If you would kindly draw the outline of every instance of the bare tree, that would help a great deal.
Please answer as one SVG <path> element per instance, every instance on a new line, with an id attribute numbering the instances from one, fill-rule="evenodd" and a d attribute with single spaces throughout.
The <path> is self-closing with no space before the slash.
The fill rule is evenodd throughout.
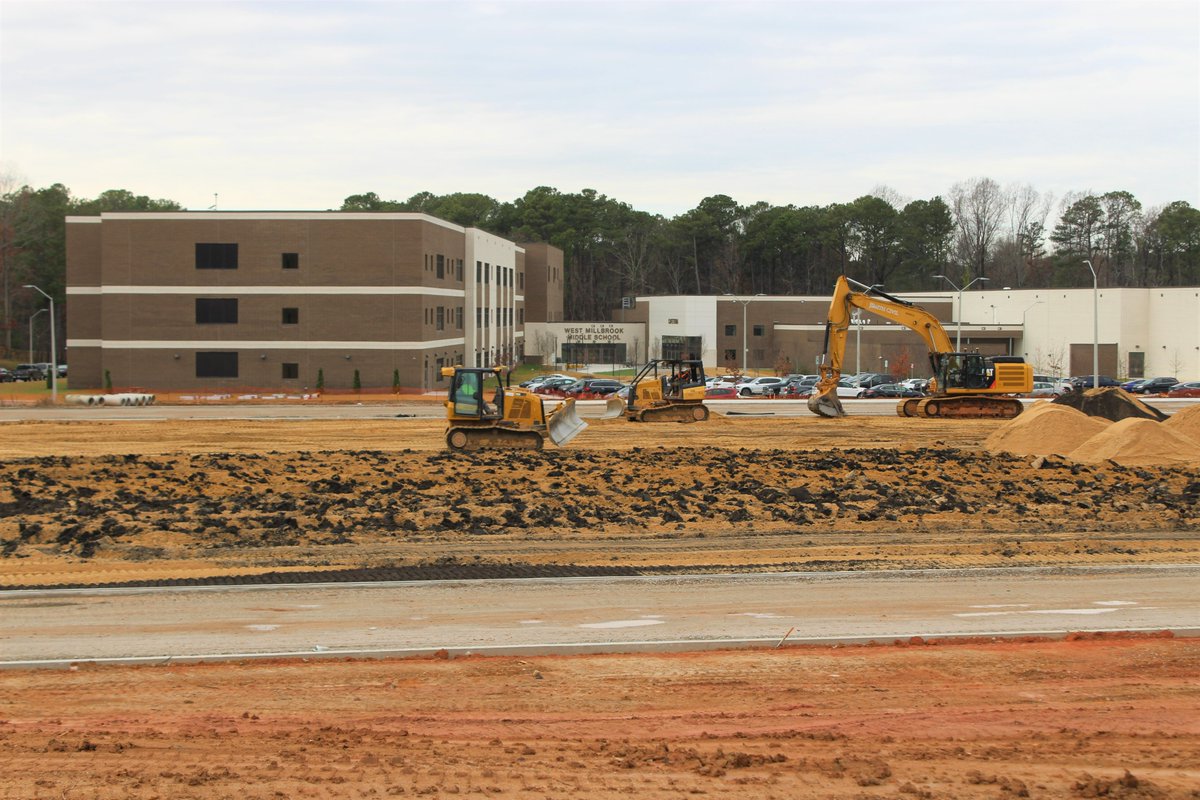
<path id="1" fill-rule="evenodd" d="M 1009 222 L 1012 236 L 1016 246 L 1012 250 L 1015 258 L 1009 266 L 1015 287 L 1023 287 L 1030 265 L 1043 254 L 1045 226 L 1052 202 L 1052 193 L 1041 194 L 1030 185 L 1012 186 L 1007 191 L 1009 203 Z"/>
<path id="2" fill-rule="evenodd" d="M 957 229 L 957 253 L 964 268 L 964 277 L 973 274 L 977 277 L 986 277 L 989 256 L 1002 222 L 1007 204 L 1005 194 L 997 182 L 989 178 L 978 178 L 955 184 L 950 190 L 951 206 Z"/>
<path id="3" fill-rule="evenodd" d="M 874 197 L 884 200 L 898 212 L 903 210 L 913 199 L 903 195 L 893 188 L 886 185 L 880 184 L 873 188 L 869 194 Z"/>

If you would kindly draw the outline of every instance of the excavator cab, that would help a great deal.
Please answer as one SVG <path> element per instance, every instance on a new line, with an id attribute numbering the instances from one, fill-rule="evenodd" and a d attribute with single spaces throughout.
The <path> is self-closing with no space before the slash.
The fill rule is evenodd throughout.
<path id="1" fill-rule="evenodd" d="M 446 402 L 448 426 L 446 434 L 447 447 L 454 450 L 489 448 L 496 449 L 542 449 L 544 438 L 549 437 L 557 446 L 566 444 L 588 426 L 575 413 L 574 399 L 568 398 L 554 411 L 546 414 L 542 397 L 524 388 L 506 385 L 502 378 L 503 368 L 470 368 L 456 366 L 442 368 L 441 375 L 451 380 Z"/>

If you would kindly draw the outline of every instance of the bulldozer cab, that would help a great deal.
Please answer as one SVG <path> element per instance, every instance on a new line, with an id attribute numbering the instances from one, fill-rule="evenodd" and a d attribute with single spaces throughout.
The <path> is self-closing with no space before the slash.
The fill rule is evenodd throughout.
<path id="1" fill-rule="evenodd" d="M 503 404 L 503 388 L 495 371 L 486 369 L 462 368 L 453 368 L 450 391 L 453 415 L 483 419 L 499 418 L 502 414 Z M 486 379 L 488 375 L 496 377 L 496 384 L 491 402 L 486 401 L 484 395 L 487 388 Z"/>

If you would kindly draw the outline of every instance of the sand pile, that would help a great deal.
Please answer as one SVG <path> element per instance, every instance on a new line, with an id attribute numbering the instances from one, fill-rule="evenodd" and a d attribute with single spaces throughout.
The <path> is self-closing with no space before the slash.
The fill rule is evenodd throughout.
<path id="1" fill-rule="evenodd" d="M 1168 426 L 1175 432 L 1195 440 L 1200 444 L 1200 404 L 1189 407 L 1170 416 L 1163 424 Z"/>
<path id="2" fill-rule="evenodd" d="M 1069 458 L 1083 462 L 1096 462 L 1108 460 L 1127 465 L 1200 464 L 1200 443 L 1163 424 L 1145 419 L 1128 418 L 1114 423 L 1067 454 Z"/>
<path id="3" fill-rule="evenodd" d="M 1042 402 L 1034 405 L 1024 412 L 992 433 L 985 441 L 985 447 L 990 451 L 1005 451 L 1020 455 L 1036 455 L 1067 454 L 1112 424 L 1104 419 L 1089 416 L 1071 407 Z"/>
<path id="4" fill-rule="evenodd" d="M 1075 408 L 1092 417 L 1101 417 L 1115 422 L 1127 418 L 1139 418 L 1160 421 L 1167 419 L 1166 415 L 1119 388 L 1109 387 L 1067 392 L 1054 399 L 1053 403 Z"/>

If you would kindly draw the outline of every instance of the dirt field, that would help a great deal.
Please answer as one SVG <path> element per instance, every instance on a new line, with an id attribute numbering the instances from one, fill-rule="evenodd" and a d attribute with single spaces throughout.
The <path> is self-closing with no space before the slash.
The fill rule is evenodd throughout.
<path id="1" fill-rule="evenodd" d="M 395 795 L 607 798 L 697 795 L 792 798 L 1200 797 L 1200 641 L 1114 636 L 1066 641 L 791 649 L 679 655 L 268 663 L 0 672 L 0 798 L 192 798 L 379 797 Z M 29 586 L 352 566 L 539 564 L 671 569 L 863 569 L 1040 564 L 1198 563 L 1200 464 L 1129 466 L 983 452 L 982 443 L 1001 423 L 859 418 L 843 420 L 718 418 L 706 425 L 639 426 L 621 421 L 596 422 L 566 448 L 534 454 L 444 454 L 441 421 L 305 422 L 5 423 L 0 436 L 0 585 Z"/>

